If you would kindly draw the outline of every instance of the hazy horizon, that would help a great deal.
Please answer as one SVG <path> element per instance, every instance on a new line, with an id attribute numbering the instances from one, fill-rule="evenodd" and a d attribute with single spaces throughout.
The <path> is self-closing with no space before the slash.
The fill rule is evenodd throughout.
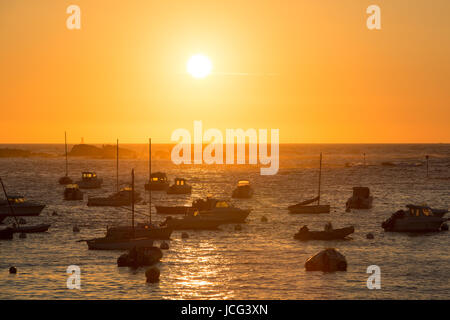
<path id="1" fill-rule="evenodd" d="M 116 136 L 129 143 L 145 142 L 150 135 L 155 143 L 169 143 L 172 131 L 182 127 L 192 132 L 193 120 L 203 120 L 203 129 L 216 128 L 222 132 L 229 128 L 280 129 L 280 143 L 450 143 L 450 133 L 448 129 L 450 90 L 448 59 L 450 55 L 450 36 L 450 2 L 443 0 L 429 2 L 421 0 L 375 1 L 381 11 L 381 30 L 369 30 L 366 25 L 368 1 L 302 1 L 286 4 L 270 1 L 229 1 L 225 3 L 200 0 L 187 2 L 134 0 L 127 3 L 77 0 L 81 13 L 81 30 L 69 30 L 66 26 L 68 1 L 3 1 L 0 6 L 0 69 L 0 84 L 2 109 L 0 143 L 58 143 L 64 139 L 63 132 L 68 130 L 68 140 L 77 142 L 84 136 L 87 143 L 100 143 Z M 212 73 L 200 80 L 186 71 L 187 60 L 200 53 L 208 57 L 212 65 Z"/>

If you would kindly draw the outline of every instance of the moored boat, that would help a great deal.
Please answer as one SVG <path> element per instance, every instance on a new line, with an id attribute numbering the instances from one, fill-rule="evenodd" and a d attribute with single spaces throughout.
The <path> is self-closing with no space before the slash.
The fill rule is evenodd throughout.
<path id="1" fill-rule="evenodd" d="M 346 203 L 346 208 L 347 210 L 354 209 L 370 209 L 372 206 L 373 198 L 370 194 L 370 189 L 367 187 L 353 187 L 353 193 L 352 197 L 349 198 Z"/>
<path id="2" fill-rule="evenodd" d="M 160 226 L 166 226 L 173 230 L 213 230 L 217 229 L 221 222 L 216 219 L 206 218 L 199 215 L 189 215 L 182 218 L 172 218 L 171 216 L 167 217 L 165 221 Z"/>
<path id="3" fill-rule="evenodd" d="M 131 226 L 123 226 L 109 227 L 107 228 L 106 237 L 113 238 L 121 239 L 132 238 L 134 233 L 134 237 L 139 238 L 157 239 L 162 240 L 169 240 L 172 232 L 171 228 L 157 226 L 153 224 L 143 223 L 139 223 L 134 227 L 134 231 Z"/>
<path id="4" fill-rule="evenodd" d="M 79 200 L 83 200 L 84 196 L 84 193 L 80 190 L 78 185 L 76 184 L 67 184 L 64 191 L 64 200 L 72 201 Z"/>
<path id="5" fill-rule="evenodd" d="M 13 226 L 13 233 L 40 233 L 48 231 L 51 225 L 49 224 L 37 224 L 39 225 L 27 226 L 20 226 L 22 225 L 17 226 Z"/>
<path id="6" fill-rule="evenodd" d="M 329 213 L 330 211 L 330 205 L 319 205 L 321 204 L 314 205 L 310 205 L 310 204 L 315 202 L 319 203 L 319 197 L 315 197 L 317 198 L 310 199 L 288 207 L 289 212 L 293 214 L 314 214 Z"/>
<path id="7" fill-rule="evenodd" d="M 251 186 L 249 181 L 247 180 L 239 180 L 238 183 L 237 187 L 233 190 L 232 194 L 232 198 L 251 198 L 254 192 L 252 187 Z"/>
<path id="8" fill-rule="evenodd" d="M 82 172 L 82 179 L 76 182 L 81 189 L 92 189 L 101 188 L 103 180 L 104 179 L 99 178 L 95 172 L 91 172 L 85 171 L 87 172 Z"/>
<path id="9" fill-rule="evenodd" d="M 223 224 L 230 223 L 240 223 L 244 222 L 250 213 L 252 209 L 241 209 L 236 207 L 228 201 L 207 197 L 206 200 L 198 199 L 193 202 L 193 206 L 194 210 L 198 210 L 198 216 L 206 218 L 214 219 L 218 221 Z"/>
<path id="10" fill-rule="evenodd" d="M 448 219 L 443 218 L 443 215 L 435 215 L 430 207 L 413 205 L 407 205 L 407 211 L 401 210 L 396 212 L 388 219 L 383 222 L 382 226 L 385 231 L 394 232 L 434 232 L 441 231 L 442 226 Z"/>
<path id="11" fill-rule="evenodd" d="M 162 172 L 155 172 L 151 174 L 150 180 L 149 182 L 145 184 L 145 190 L 162 191 L 166 190 L 169 186 L 169 182 L 168 182 L 166 174 Z"/>
<path id="12" fill-rule="evenodd" d="M 134 204 L 142 200 L 139 194 L 135 191 L 133 198 L 131 193 L 131 188 L 123 188 L 123 189 L 107 197 L 89 197 L 87 204 L 89 206 L 114 206 L 112 207 L 125 206 L 130 205 L 132 201 L 132 198 L 134 199 Z"/>
<path id="13" fill-rule="evenodd" d="M 38 216 L 42 211 L 45 207 L 45 205 L 26 200 L 23 196 L 19 195 L 8 195 L 8 200 L 0 200 L 0 216 Z"/>
<path id="14" fill-rule="evenodd" d="M 320 205 L 321 187 L 321 182 L 322 160 L 322 153 L 320 153 L 320 166 L 319 171 L 318 192 L 318 196 L 312 199 L 307 200 L 288 207 L 289 212 L 293 214 L 313 214 L 330 213 L 330 205 Z M 317 202 L 316 206 L 311 204 Z"/>
<path id="15" fill-rule="evenodd" d="M 153 239 L 145 238 L 140 238 L 118 239 L 112 239 L 105 237 L 99 238 L 88 240 L 86 241 L 88 246 L 88 250 L 127 250 L 131 249 L 135 247 L 140 248 L 147 248 L 153 246 Z"/>
<path id="16" fill-rule="evenodd" d="M 186 179 L 182 178 L 175 178 L 174 183 L 174 184 L 167 188 L 167 194 L 190 194 L 192 190 L 192 188 L 191 186 L 187 184 Z"/>
<path id="17" fill-rule="evenodd" d="M 314 240 L 335 240 L 344 239 L 355 231 L 353 226 L 337 229 L 330 229 L 322 231 L 311 231 L 304 225 L 299 231 L 299 232 L 294 235 L 294 239 L 303 241 Z"/>

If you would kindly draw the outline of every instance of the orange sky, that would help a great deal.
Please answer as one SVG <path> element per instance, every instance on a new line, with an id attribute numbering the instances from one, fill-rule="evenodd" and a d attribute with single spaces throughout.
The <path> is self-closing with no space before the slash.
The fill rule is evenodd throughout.
<path id="1" fill-rule="evenodd" d="M 450 0 L 434 0 L 358 1 L 354 0 L 290 1 L 210 1 L 159 1 L 16 0 L 0 2 L 0 143 L 61 143 L 66 129 L 71 143 L 78 143 L 83 136 L 86 143 L 112 142 L 118 137 L 125 143 L 145 143 L 150 136 L 155 143 L 170 142 L 171 132 L 178 128 L 192 129 L 194 120 L 202 120 L 204 128 L 280 129 L 280 142 L 319 143 L 450 142 L 449 120 L 450 116 Z M 189 57 L 200 52 L 208 56 L 213 64 L 213 74 L 203 79 L 194 79 L 184 71 Z M 382 31 L 369 31 L 366 26 L 366 9 L 371 3 L 381 6 Z M 81 6 L 81 30 L 68 30 L 66 9 L 71 3 Z"/>

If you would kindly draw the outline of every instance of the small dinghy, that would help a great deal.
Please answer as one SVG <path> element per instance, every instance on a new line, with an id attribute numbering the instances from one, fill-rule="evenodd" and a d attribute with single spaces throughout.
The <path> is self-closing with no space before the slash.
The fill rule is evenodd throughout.
<path id="1" fill-rule="evenodd" d="M 29 226 L 18 226 L 14 225 L 13 228 L 12 227 L 14 233 L 38 233 L 47 232 L 49 228 L 52 225 L 48 224 L 37 224 L 39 225 Z"/>
<path id="2" fill-rule="evenodd" d="M 303 241 L 314 240 L 341 240 L 346 238 L 350 234 L 354 233 L 354 228 L 353 226 L 337 229 L 332 229 L 331 224 L 327 224 L 327 225 L 324 231 L 309 231 L 308 226 L 303 226 L 299 231 L 299 232 L 294 235 L 294 239 Z"/>

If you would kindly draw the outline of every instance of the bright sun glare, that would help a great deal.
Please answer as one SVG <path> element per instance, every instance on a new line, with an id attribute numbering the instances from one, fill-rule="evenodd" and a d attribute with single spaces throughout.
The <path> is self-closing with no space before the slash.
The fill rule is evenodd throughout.
<path id="1" fill-rule="evenodd" d="M 196 78 L 203 78 L 207 76 L 211 73 L 212 68 L 212 64 L 209 58 L 206 56 L 199 54 L 193 56 L 188 60 L 187 65 L 187 72 L 192 76 Z"/>

